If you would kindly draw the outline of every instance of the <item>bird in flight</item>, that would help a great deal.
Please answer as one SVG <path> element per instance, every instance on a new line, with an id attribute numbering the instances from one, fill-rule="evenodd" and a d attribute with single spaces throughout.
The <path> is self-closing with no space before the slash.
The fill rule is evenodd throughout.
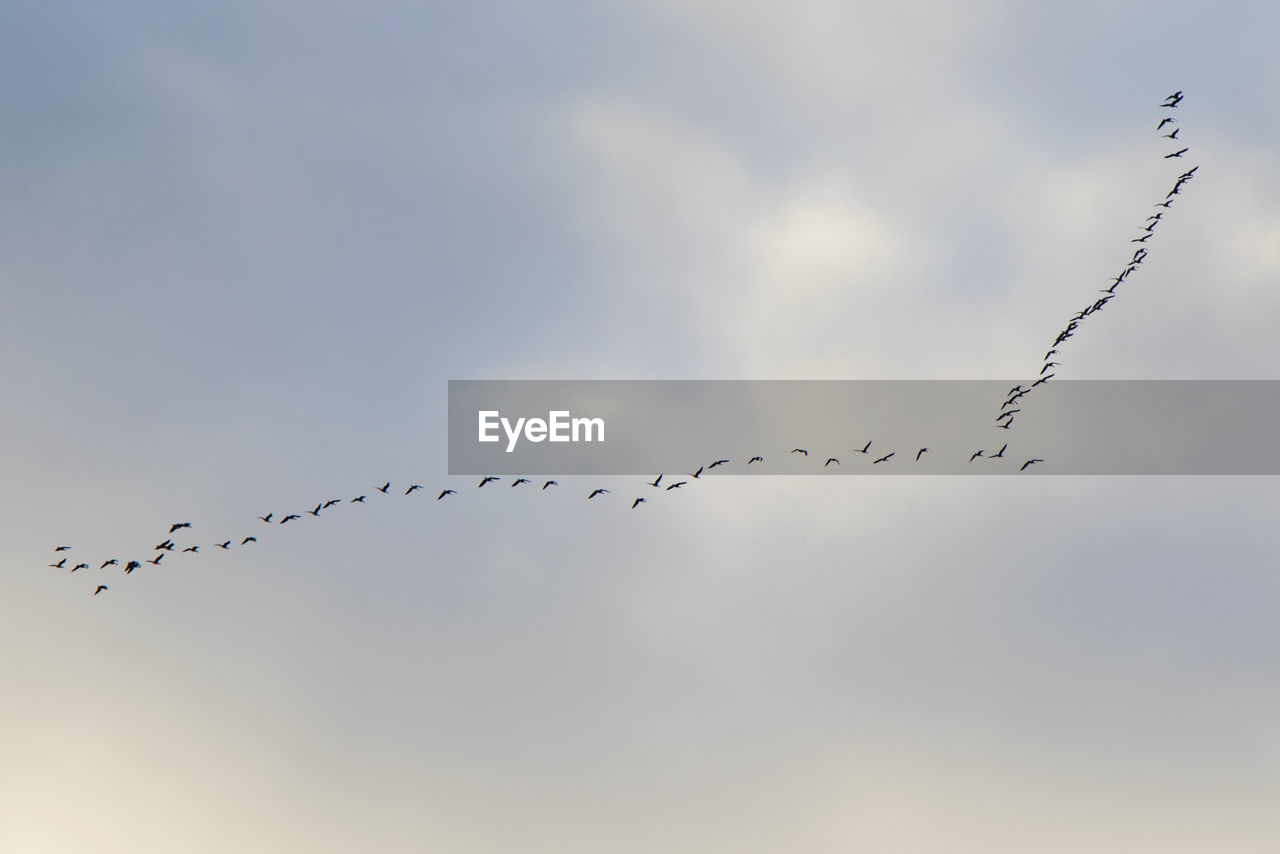
<path id="1" fill-rule="evenodd" d="M 798 453 L 803 455 L 807 457 L 808 455 L 808 451 L 804 449 L 799 448 L 795 448 L 790 451 L 790 453 L 794 454 Z"/>
<path id="2" fill-rule="evenodd" d="M 59 562 L 54 564 L 48 565 L 53 568 L 58 568 L 60 569 L 65 568 L 65 563 L 67 558 L 63 557 Z"/>
<path id="3" fill-rule="evenodd" d="M 113 558 L 103 563 L 99 568 L 102 569 L 110 565 L 118 565 L 118 561 Z"/>
<path id="4" fill-rule="evenodd" d="M 645 503 L 646 499 L 642 497 L 639 497 L 634 500 L 631 509 L 635 509 L 640 503 Z"/>
<path id="5" fill-rule="evenodd" d="M 146 561 L 147 562 L 159 566 L 161 561 L 165 555 L 163 552 L 154 559 Z"/>
<path id="6" fill-rule="evenodd" d="M 183 522 L 179 523 L 174 523 L 169 530 L 169 535 L 176 531 L 183 528 L 188 528 L 192 527 L 191 522 Z"/>
<path id="7" fill-rule="evenodd" d="M 1175 108 L 1183 98 L 1183 94 L 1182 90 L 1178 90 L 1178 91 L 1167 97 L 1164 103 L 1160 105 L 1162 107 Z"/>
<path id="8" fill-rule="evenodd" d="M 125 574 L 131 574 L 132 571 L 137 568 L 140 568 L 141 564 L 136 560 L 130 560 L 126 565 L 125 569 L 123 570 Z"/>
<path id="9" fill-rule="evenodd" d="M 183 550 L 184 553 L 189 552 L 194 553 L 198 553 L 199 547 L 197 546 L 191 546 Z"/>
<path id="10" fill-rule="evenodd" d="M 863 454 L 867 454 L 870 446 L 872 442 L 870 439 L 863 448 L 858 452 Z"/>
<path id="11" fill-rule="evenodd" d="M 718 459 L 707 466 L 708 471 L 709 470 L 721 465 L 731 462 L 727 459 Z"/>
<path id="12" fill-rule="evenodd" d="M 229 550 L 231 542 L 231 540 L 228 540 L 221 543 L 215 544 L 218 547 L 225 550 Z"/>
<path id="13" fill-rule="evenodd" d="M 390 486 L 390 482 L 386 482 L 382 487 L 375 487 L 384 494 L 387 494 Z"/>
<path id="14" fill-rule="evenodd" d="M 56 554 L 56 552 L 60 552 L 69 550 L 72 548 L 69 546 L 57 546 L 54 550 Z"/>
<path id="15" fill-rule="evenodd" d="M 242 540 L 241 545 L 245 545 L 250 542 L 257 542 L 256 537 L 252 536 L 247 536 Z"/>
<path id="16" fill-rule="evenodd" d="M 437 502 L 443 498 L 447 495 L 453 495 L 457 494 L 455 490 L 449 489 L 443 489 L 437 498 Z"/>
<path id="17" fill-rule="evenodd" d="M 839 465 L 840 463 L 839 459 L 833 457 L 828 459 L 824 464 L 824 468 L 828 466 L 833 462 Z"/>
<path id="18" fill-rule="evenodd" d="M 350 503 L 364 503 L 366 499 L 367 495 L 361 495 L 357 497 L 352 499 L 351 499 Z"/>
<path id="19" fill-rule="evenodd" d="M 749 458 L 747 465 L 757 462 L 763 462 L 764 458 L 761 456 L 753 456 L 750 460 Z"/>
<path id="20" fill-rule="evenodd" d="M 984 450 L 978 450 L 970 457 L 970 462 L 973 462 L 975 459 L 984 455 Z"/>
<path id="21" fill-rule="evenodd" d="M 110 589 L 105 585 L 98 585 L 93 594 L 93 595 L 97 595 L 101 592 Z"/>
<path id="22" fill-rule="evenodd" d="M 285 517 L 281 519 L 280 524 L 284 524 L 291 520 L 300 519 L 300 515 L 294 514 L 290 514 Z"/>
<path id="23" fill-rule="evenodd" d="M 270 523 L 274 513 L 269 513 L 264 516 L 260 516 L 256 518 L 258 518 L 265 523 Z"/>
<path id="24" fill-rule="evenodd" d="M 86 569 L 90 567 L 88 563 L 79 563 L 72 568 L 70 572 L 74 572 L 82 568 Z"/>
<path id="25" fill-rule="evenodd" d="M 1165 155 L 1163 159 L 1179 158 L 1190 149 L 1187 146 L 1181 149 L 1170 154 Z"/>
<path id="26" fill-rule="evenodd" d="M 522 483 L 531 483 L 528 479 L 523 477 L 519 477 L 514 481 L 512 482 L 511 487 L 515 488 L 514 487 Z"/>
<path id="27" fill-rule="evenodd" d="M 659 487 L 663 474 L 660 473 L 654 481 L 650 482 L 646 482 L 646 484 L 656 488 Z"/>
<path id="28" fill-rule="evenodd" d="M 310 514 L 317 518 L 322 509 L 322 504 L 318 503 L 316 507 L 312 510 L 306 511 Z"/>
<path id="29" fill-rule="evenodd" d="M 1158 130 L 1162 129 L 1164 125 L 1168 123 L 1173 123 L 1175 120 L 1171 117 L 1167 116 L 1162 118 L 1156 129 Z"/>
<path id="30" fill-rule="evenodd" d="M 154 547 L 155 550 L 162 550 L 171 551 L 174 549 L 175 545 L 171 540 L 167 539 L 166 541 Z"/>
<path id="31" fill-rule="evenodd" d="M 873 464 L 881 463 L 886 461 L 896 454 L 896 452 L 890 452 L 890 453 L 880 458 L 873 461 Z"/>
<path id="32" fill-rule="evenodd" d="M 923 453 L 930 451 L 927 447 L 921 447 L 917 452 L 915 459 L 918 462 Z"/>
<path id="33" fill-rule="evenodd" d="M 997 453 L 987 459 L 991 459 L 1002 458 L 1007 448 L 1007 443 L 1005 443 Z"/>
<path id="34" fill-rule="evenodd" d="M 588 495 L 588 500 L 592 499 L 598 495 L 607 494 L 611 491 L 606 489 L 601 488 L 597 488 Z"/>
<path id="35" fill-rule="evenodd" d="M 404 495 L 408 495 L 415 491 L 424 488 L 420 485 L 416 484 L 411 484 L 406 491 Z"/>
<path id="36" fill-rule="evenodd" d="M 1180 128 L 1176 128 L 1170 133 L 1161 135 L 1164 138 L 1177 139 L 1178 133 L 1180 132 Z"/>
<path id="37" fill-rule="evenodd" d="M 686 485 L 687 481 L 682 481 L 666 486 L 666 491 L 680 488 Z"/>
<path id="38" fill-rule="evenodd" d="M 541 489 L 544 490 L 550 486 L 559 485 L 557 481 L 553 480 L 547 480 L 543 485 Z"/>
<path id="39" fill-rule="evenodd" d="M 700 466 L 694 473 L 691 473 L 688 475 L 696 479 L 700 478 L 704 467 Z"/>
<path id="40" fill-rule="evenodd" d="M 332 499 L 323 503 L 322 509 L 326 509 L 341 502 L 341 499 Z"/>
<path id="41" fill-rule="evenodd" d="M 494 476 L 486 476 L 479 483 L 477 488 L 481 488 L 488 483 L 492 482 L 496 482 L 501 478 Z"/>
<path id="42" fill-rule="evenodd" d="M 1023 464 L 1019 470 L 1020 471 L 1024 471 L 1030 466 L 1034 464 L 1039 463 L 1045 461 L 1042 459 L 1030 459 Z"/>

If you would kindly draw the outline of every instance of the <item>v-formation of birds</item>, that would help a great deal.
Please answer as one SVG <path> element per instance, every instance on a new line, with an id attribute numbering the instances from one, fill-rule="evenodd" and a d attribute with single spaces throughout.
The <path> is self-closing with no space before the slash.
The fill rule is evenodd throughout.
<path id="1" fill-rule="evenodd" d="M 1061 362 L 1053 360 L 1067 340 L 1073 337 L 1081 322 L 1103 309 L 1117 294 L 1117 289 L 1128 282 L 1149 254 L 1145 245 L 1185 186 L 1199 170 L 1196 165 L 1181 174 L 1163 200 L 1155 205 L 1162 210 L 1147 218 L 1140 234 L 1130 242 L 1140 244 L 1100 297 L 1075 314 L 1055 339 L 1043 360 L 1043 365 L 1036 379 L 1025 386 L 1019 384 L 1010 389 L 996 419 L 996 427 L 1009 430 L 1021 408 L 1018 404 L 1034 390 L 1050 382 Z M 154 556 L 141 560 L 135 557 L 122 564 L 115 556 L 98 562 L 98 571 L 117 565 L 126 576 L 148 564 L 159 568 L 168 553 L 199 557 L 201 547 L 226 551 L 258 543 L 253 533 L 210 543 L 194 543 L 180 547 L 171 536 L 195 529 L 191 521 L 172 522 L 163 541 L 153 547 Z M 366 504 L 369 495 L 363 494 L 348 499 L 332 498 L 317 502 L 315 507 L 277 515 L 276 510 L 256 517 L 263 525 L 283 525 L 309 517 L 317 518 L 339 504 Z M 678 480 L 661 473 L 652 481 L 644 481 L 644 486 L 658 490 L 653 496 L 677 491 L 712 470 L 733 463 L 728 459 L 715 459 Z M 969 458 L 969 464 L 984 465 L 996 460 L 1009 460 L 1022 473 L 1045 460 L 1033 457 L 1021 462 L 1006 457 L 1007 441 L 997 450 L 976 449 Z M 869 440 L 860 448 L 854 448 L 850 454 L 872 458 L 870 465 L 892 464 L 898 449 L 887 449 L 887 453 L 871 452 L 873 441 Z M 545 479 L 540 485 L 524 477 L 515 477 L 508 488 L 522 487 L 540 492 L 559 487 L 557 480 Z M 68 567 L 67 555 L 48 566 L 73 572 L 93 568 L 90 562 L 79 561 Z M 1160 136 L 1178 141 L 1177 120 L 1168 114 L 1156 125 L 1159 132 L 1172 125 L 1173 129 Z M 905 464 L 918 463 L 931 449 L 904 449 Z M 587 493 L 585 499 L 592 503 L 611 495 L 613 491 L 598 486 Z M 1166 98 L 1160 107 L 1175 110 L 1184 96 L 1180 90 Z M 504 482 L 500 476 L 485 476 L 477 483 L 477 489 Z M 422 484 L 406 483 L 401 498 L 425 490 Z M 433 500 L 441 501 L 460 494 L 456 489 L 442 488 Z M 631 511 L 648 502 L 644 494 L 628 499 Z M 373 490 L 387 496 L 392 495 L 393 483 L 388 480 Z M 765 461 L 764 455 L 754 455 L 744 462 L 746 470 Z M 821 469 L 842 465 L 839 456 L 826 457 Z M 1166 159 L 1180 158 L 1190 149 L 1185 147 L 1165 155 Z M 788 453 L 808 458 L 809 450 L 796 446 Z M 96 596 L 110 588 L 105 584 L 97 584 L 92 594 Z M 72 551 L 69 545 L 55 546 L 54 553 Z"/>

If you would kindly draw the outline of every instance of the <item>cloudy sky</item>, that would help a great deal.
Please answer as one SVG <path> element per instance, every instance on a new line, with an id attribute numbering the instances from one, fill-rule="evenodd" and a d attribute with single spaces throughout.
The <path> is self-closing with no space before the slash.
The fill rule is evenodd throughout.
<path id="1" fill-rule="evenodd" d="M 1274 481 L 1260 477 L 720 477 L 630 511 L 637 478 L 569 479 L 549 491 L 487 487 L 446 473 L 448 379 L 1018 379 L 1036 375 L 1047 341 L 1124 266 L 1135 234 L 1184 165 L 1201 165 L 1124 293 L 1074 338 L 1058 375 L 1073 379 L 1274 379 L 1280 301 L 1278 10 L 1271 4 L 720 2 L 391 4 L 45 4 L 14 0 L 0 29 L 0 483 L 0 850 L 19 852 L 709 852 L 1274 851 L 1280 843 L 1280 593 Z M 174 521 L 194 523 L 174 538 L 202 549 L 126 575 L 102 560 L 149 557 Z M 1186 161 L 1165 161 L 1158 103 L 1177 88 Z M 56 544 L 90 570 L 50 569 Z M 304 511 L 332 497 L 345 501 L 314 519 Z"/>

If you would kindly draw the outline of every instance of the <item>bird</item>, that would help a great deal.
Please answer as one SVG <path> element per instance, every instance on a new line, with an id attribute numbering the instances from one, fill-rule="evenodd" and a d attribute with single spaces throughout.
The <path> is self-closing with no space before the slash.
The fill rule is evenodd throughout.
<path id="1" fill-rule="evenodd" d="M 53 568 L 58 568 L 60 569 L 65 568 L 65 563 L 67 558 L 63 557 L 58 563 L 48 565 Z"/>
<path id="2" fill-rule="evenodd" d="M 1163 159 L 1179 158 L 1190 149 L 1187 147 L 1183 148 L 1170 154 L 1165 155 Z"/>
<path id="3" fill-rule="evenodd" d="M 880 458 L 873 461 L 873 464 L 881 463 L 886 461 L 896 454 L 896 452 L 890 452 L 890 453 Z"/>
<path id="4" fill-rule="evenodd" d="M 1139 238 L 1132 239 L 1130 242 L 1133 243 L 1143 243 L 1151 237 L 1151 232 Z"/>
<path id="5" fill-rule="evenodd" d="M 300 519 L 300 515 L 294 514 L 290 514 L 285 517 L 281 519 L 280 524 L 284 524 L 291 520 Z"/>
<path id="6" fill-rule="evenodd" d="M 631 509 L 635 509 L 640 503 L 645 503 L 646 499 L 642 497 L 637 497 L 632 504 Z"/>
<path id="7" fill-rule="evenodd" d="M 863 448 L 858 452 L 863 454 L 867 454 L 870 446 L 872 443 L 870 439 Z"/>
<path id="8" fill-rule="evenodd" d="M 1177 136 L 1181 128 L 1176 128 L 1170 133 L 1161 135 L 1164 138 L 1177 139 Z"/>
<path id="9" fill-rule="evenodd" d="M 1050 356 L 1059 352 L 1056 348 L 1052 349 L 1045 354 L 1043 361 L 1048 361 Z"/>
<path id="10" fill-rule="evenodd" d="M 1014 414 L 1018 413 L 1022 411 L 1021 409 L 1014 409 L 1002 413 L 997 417 L 997 421 L 1001 420 L 1005 418 L 1012 418 Z"/>
<path id="11" fill-rule="evenodd" d="M 364 503 L 366 499 L 367 495 L 361 495 L 357 497 L 350 500 L 350 503 Z"/>
<path id="12" fill-rule="evenodd" d="M 1003 457 L 1008 445 L 1006 442 L 997 453 L 987 459 L 994 459 Z"/>
<path id="13" fill-rule="evenodd" d="M 375 487 L 384 494 L 387 494 L 390 486 L 390 482 L 386 482 L 382 487 Z"/>
<path id="14" fill-rule="evenodd" d="M 1161 203 L 1157 203 L 1153 206 L 1162 207 L 1167 209 L 1171 207 L 1172 203 L 1171 198 Z"/>
<path id="15" fill-rule="evenodd" d="M 1178 90 L 1178 91 L 1167 97 L 1164 103 L 1159 106 L 1163 107 L 1167 107 L 1171 108 L 1176 107 L 1181 100 L 1183 95 L 1182 90 Z"/>
<path id="16" fill-rule="evenodd" d="M 137 568 L 140 568 L 141 564 L 136 560 L 130 560 L 126 565 L 123 571 L 126 574 L 131 574 L 132 571 Z"/>
<path id="17" fill-rule="evenodd" d="M 56 554 L 56 552 L 60 552 L 69 550 L 72 548 L 69 546 L 57 546 L 54 550 Z"/>
<path id="18" fill-rule="evenodd" d="M 688 474 L 695 479 L 699 479 L 703 471 L 703 467 L 701 466 L 693 473 Z"/>
<path id="19" fill-rule="evenodd" d="M 606 489 L 601 488 L 597 488 L 588 495 L 588 500 L 592 499 L 598 495 L 607 494 L 611 491 Z"/>
<path id="20" fill-rule="evenodd" d="M 1148 221 L 1153 222 L 1157 222 L 1162 219 L 1164 214 L 1162 212 L 1158 212 L 1158 213 L 1147 218 Z"/>
<path id="21" fill-rule="evenodd" d="M 250 542 L 257 542 L 256 537 L 252 536 L 247 536 L 242 540 L 241 545 L 245 545 Z"/>
<path id="22" fill-rule="evenodd" d="M 406 491 L 404 495 L 408 495 L 415 491 L 424 488 L 420 485 L 416 484 L 411 484 Z"/>
<path id="23" fill-rule="evenodd" d="M 984 455 L 984 450 L 977 450 L 972 456 L 971 454 L 970 462 L 973 462 L 973 460 Z"/>
<path id="24" fill-rule="evenodd" d="M 550 486 L 559 485 L 557 481 L 553 480 L 547 480 L 540 489 L 544 490 Z"/>
<path id="25" fill-rule="evenodd" d="M 447 495 L 453 495 L 457 494 L 455 490 L 449 489 L 445 489 L 440 492 L 437 498 L 437 502 L 442 499 Z"/>
<path id="26" fill-rule="evenodd" d="M 522 483 L 531 483 L 528 479 L 523 477 L 519 477 L 511 483 L 512 489 Z"/>
<path id="27" fill-rule="evenodd" d="M 1024 463 L 1021 467 L 1019 471 L 1023 471 L 1032 465 L 1044 461 L 1043 459 L 1030 459 Z"/>
<path id="28" fill-rule="evenodd" d="M 159 566 L 161 561 L 166 554 L 162 552 L 161 554 L 157 555 L 155 559 L 149 560 L 145 562 Z"/>
<path id="29" fill-rule="evenodd" d="M 80 563 L 72 567 L 73 568 L 69 571 L 74 572 L 82 568 L 86 569 L 90 567 L 88 563 Z"/>
<path id="30" fill-rule="evenodd" d="M 1003 429 L 1010 429 L 1013 422 L 1012 417 L 1007 423 L 997 425 L 998 428 Z"/>
<path id="31" fill-rule="evenodd" d="M 231 542 L 231 540 L 228 540 L 221 543 L 214 544 L 218 547 L 225 550 L 229 550 Z"/>
<path id="32" fill-rule="evenodd" d="M 1169 123 L 1173 123 L 1175 120 L 1171 117 L 1165 116 L 1167 117 L 1162 118 L 1156 129 L 1158 130 L 1162 129 L 1165 124 Z"/>
<path id="33" fill-rule="evenodd" d="M 671 491 L 671 490 L 680 488 L 685 485 L 686 485 L 687 481 L 681 481 L 670 485 L 666 486 L 666 491 Z"/>
<path id="34" fill-rule="evenodd" d="M 659 487 L 663 474 L 660 473 L 654 481 L 650 482 L 646 482 L 646 484 L 656 488 Z"/>
<path id="35" fill-rule="evenodd" d="M 260 516 L 256 518 L 258 518 L 265 523 L 270 523 L 274 513 L 269 513 L 264 516 Z"/>
<path id="36" fill-rule="evenodd" d="M 804 449 L 799 448 L 795 448 L 790 451 L 792 455 L 798 453 L 804 456 L 808 457 L 808 451 Z"/>
<path id="37" fill-rule="evenodd" d="M 824 464 L 824 468 L 828 466 L 833 462 L 839 465 L 840 463 L 839 459 L 833 457 L 828 459 Z"/>
<path id="38" fill-rule="evenodd" d="M 1051 373 L 1042 377 L 1034 383 L 1032 387 L 1034 387 L 1047 382 L 1049 379 L 1053 378 L 1057 374 Z"/>
<path id="39" fill-rule="evenodd" d="M 100 570 L 110 565 L 118 565 L 118 561 L 113 558 L 103 563 L 100 567 Z"/>
<path id="40" fill-rule="evenodd" d="M 500 480 L 500 478 L 496 476 L 486 476 L 479 483 L 477 488 L 481 488 L 488 483 L 492 482 L 496 482 Z"/>
<path id="41" fill-rule="evenodd" d="M 749 459 L 747 465 L 757 462 L 763 462 L 764 458 L 761 456 L 754 456 Z"/>
<path id="42" fill-rule="evenodd" d="M 1052 362 L 1046 362 L 1045 366 L 1042 368 L 1041 375 L 1047 370 L 1052 367 L 1060 366 L 1061 363 L 1050 361 Z"/>
<path id="43" fill-rule="evenodd" d="M 171 540 L 167 539 L 166 541 L 154 547 L 155 550 L 162 550 L 171 551 L 174 549 L 175 545 Z"/>
<path id="44" fill-rule="evenodd" d="M 322 504 L 318 503 L 316 507 L 312 510 L 306 511 L 310 514 L 317 518 L 322 509 Z"/>
<path id="45" fill-rule="evenodd" d="M 925 447 L 921 447 L 917 452 L 915 459 L 918 462 L 922 454 L 929 451 L 929 448 Z"/>
<path id="46" fill-rule="evenodd" d="M 341 499 L 332 499 L 323 503 L 323 508 L 321 509 L 326 509 L 341 502 Z"/>
<path id="47" fill-rule="evenodd" d="M 98 585 L 93 594 L 93 595 L 97 595 L 101 592 L 109 589 L 107 585 Z"/>
<path id="48" fill-rule="evenodd" d="M 169 530 L 169 535 L 176 531 L 183 528 L 188 528 L 192 527 L 191 522 L 183 522 L 179 523 L 174 523 Z"/>
<path id="49" fill-rule="evenodd" d="M 716 467 L 731 462 L 727 459 L 718 459 L 707 466 L 708 471 L 709 470 Z"/>
<path id="50" fill-rule="evenodd" d="M 184 553 L 189 552 L 194 553 L 198 553 L 199 546 L 191 546 L 183 550 Z"/>

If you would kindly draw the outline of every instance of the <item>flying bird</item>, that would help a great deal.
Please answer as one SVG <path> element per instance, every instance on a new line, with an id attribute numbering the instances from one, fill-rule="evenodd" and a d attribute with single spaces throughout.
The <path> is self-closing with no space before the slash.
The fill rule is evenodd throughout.
<path id="1" fill-rule="evenodd" d="M 873 464 L 881 463 L 886 461 L 896 454 L 896 452 L 890 452 L 890 453 L 880 458 L 873 461 Z"/>
<path id="2" fill-rule="evenodd" d="M 1167 97 L 1164 103 L 1159 106 L 1164 107 L 1172 108 L 1177 106 L 1182 99 L 1183 94 L 1182 90 L 1178 90 L 1178 91 Z"/>
<path id="3" fill-rule="evenodd" d="M 188 528 L 192 527 L 191 522 L 184 522 L 180 523 L 174 523 L 169 530 L 169 535 L 176 531 L 183 528 Z"/>
<path id="4" fill-rule="evenodd" d="M 763 462 L 764 458 L 761 456 L 753 456 L 750 460 L 749 458 L 747 465 L 757 462 Z"/>
<path id="5" fill-rule="evenodd" d="M 1163 159 L 1179 158 L 1190 149 L 1187 147 L 1183 148 L 1170 154 L 1165 155 Z"/>
<path id="6" fill-rule="evenodd" d="M 987 459 L 994 459 L 1003 457 L 1008 445 L 1005 443 L 997 453 Z"/>
<path id="7" fill-rule="evenodd" d="M 54 564 L 48 565 L 53 568 L 58 568 L 60 569 L 65 568 L 65 563 L 67 558 L 63 557 L 59 562 Z"/>
<path id="8" fill-rule="evenodd" d="M 514 487 L 522 483 L 531 483 L 528 479 L 523 477 L 519 477 L 514 481 L 512 482 L 511 487 L 515 488 Z"/>
<path id="9" fill-rule="evenodd" d="M 659 474 L 655 480 L 651 482 L 646 482 L 646 484 L 656 488 L 659 487 L 663 474 Z"/>
<path id="10" fill-rule="evenodd" d="M 807 450 L 799 448 L 795 448 L 790 451 L 790 453 L 794 454 L 798 453 L 803 455 L 807 457 L 808 455 Z"/>
<path id="11" fill-rule="evenodd" d="M 357 497 L 350 500 L 350 503 L 364 503 L 366 499 L 366 495 L 361 495 Z"/>
<path id="12" fill-rule="evenodd" d="M 1049 379 L 1053 378 L 1057 374 L 1051 373 L 1042 377 L 1034 383 L 1033 383 L 1032 387 L 1034 387 L 1047 382 Z"/>
<path id="13" fill-rule="evenodd" d="M 199 546 L 191 546 L 183 550 L 184 553 L 189 552 L 194 553 L 198 553 Z"/>
<path id="14" fill-rule="evenodd" d="M 642 497 L 637 497 L 634 501 L 630 509 L 634 509 L 641 503 L 645 503 L 646 499 Z"/>
<path id="15" fill-rule="evenodd" d="M 110 565 L 118 565 L 118 561 L 113 558 L 103 563 L 100 567 L 100 570 Z"/>
<path id="16" fill-rule="evenodd" d="M 971 463 L 975 459 L 984 455 L 984 450 L 978 450 L 971 456 L 970 461 Z"/>
<path id="17" fill-rule="evenodd" d="M 93 594 L 93 595 L 97 595 L 101 592 L 110 589 L 105 585 L 98 585 Z"/>
<path id="18" fill-rule="evenodd" d="M 688 475 L 696 479 L 699 479 L 703 471 L 703 467 L 701 466 L 693 473 L 691 473 Z"/>
<path id="19" fill-rule="evenodd" d="M 131 574 L 132 571 L 137 568 L 140 568 L 141 564 L 135 560 L 130 560 L 126 565 L 123 571 L 126 574 Z"/>
<path id="20" fill-rule="evenodd" d="M 677 489 L 685 485 L 686 485 L 687 481 L 681 481 L 670 485 L 666 486 L 666 491 Z"/>
<path id="21" fill-rule="evenodd" d="M 318 503 L 316 507 L 312 510 L 306 511 L 310 514 L 317 518 L 322 509 L 322 504 Z"/>
<path id="22" fill-rule="evenodd" d="M 541 489 L 544 490 L 548 487 L 554 485 L 559 485 L 557 481 L 553 480 L 547 480 L 543 485 Z"/>
<path id="23" fill-rule="evenodd" d="M 256 537 L 252 536 L 248 536 L 243 539 L 241 543 L 242 546 L 250 542 L 257 542 Z"/>
<path id="24" fill-rule="evenodd" d="M 863 448 L 858 452 L 863 454 L 867 454 L 869 448 L 872 443 L 870 439 Z"/>
<path id="25" fill-rule="evenodd" d="M 60 552 L 69 550 L 72 548 L 69 546 L 57 546 L 54 550 L 56 554 L 56 552 Z"/>
<path id="26" fill-rule="evenodd" d="M 411 484 L 406 491 L 404 495 L 408 495 L 415 491 L 424 488 L 420 485 L 416 484 Z"/>
<path id="27" fill-rule="evenodd" d="M 1023 471 L 1033 464 L 1039 463 L 1045 461 L 1042 459 L 1030 459 L 1024 463 L 1021 467 L 1019 471 Z"/>
<path id="28" fill-rule="evenodd" d="M 1176 128 L 1170 133 L 1161 135 L 1163 138 L 1176 139 L 1181 128 Z"/>
<path id="29" fill-rule="evenodd" d="M 1143 243 L 1151 237 L 1153 233 L 1148 233 L 1139 238 L 1132 239 L 1130 242 L 1133 243 Z"/>
<path id="30" fill-rule="evenodd" d="M 597 488 L 588 495 L 588 500 L 592 499 L 598 495 L 607 494 L 611 491 L 606 489 L 601 488 Z"/>
<path id="31" fill-rule="evenodd" d="M 453 495 L 457 494 L 455 490 L 449 489 L 445 489 L 440 492 L 437 498 L 437 502 L 443 498 L 447 495 Z"/>
<path id="32" fill-rule="evenodd" d="M 229 550 L 231 542 L 231 540 L 228 540 L 221 543 L 214 544 L 218 547 L 225 550 Z"/>
<path id="33" fill-rule="evenodd" d="M 1158 130 L 1162 129 L 1165 124 L 1169 123 L 1173 123 L 1175 120 L 1171 117 L 1166 116 L 1161 120 L 1156 129 Z"/>
<path id="34" fill-rule="evenodd" d="M 341 499 L 333 499 L 327 501 L 323 503 L 323 508 L 321 509 L 326 509 L 341 502 Z"/>
<path id="35" fill-rule="evenodd" d="M 375 487 L 384 494 L 387 494 L 390 486 L 390 482 L 386 482 L 382 487 Z"/>
<path id="36" fill-rule="evenodd" d="M 477 488 L 481 488 L 488 483 L 492 482 L 496 482 L 500 480 L 500 478 L 496 476 L 486 476 L 479 483 Z"/>
<path id="37" fill-rule="evenodd" d="M 718 459 L 707 466 L 708 471 L 709 470 L 721 465 L 731 462 L 727 459 Z"/>
<path id="38" fill-rule="evenodd" d="M 161 561 L 165 555 L 163 552 L 154 559 L 145 562 L 159 566 Z"/>
<path id="39" fill-rule="evenodd" d="M 294 514 L 290 514 L 285 517 L 281 519 L 280 524 L 284 524 L 291 520 L 300 519 L 300 515 Z"/>
<path id="40" fill-rule="evenodd" d="M 172 551 L 176 545 L 172 541 L 167 539 L 166 541 L 154 547 L 154 550 L 161 550 Z"/>
<path id="41" fill-rule="evenodd" d="M 72 567 L 73 568 L 69 571 L 74 572 L 82 568 L 86 569 L 90 567 L 88 563 L 80 563 Z"/>
<path id="42" fill-rule="evenodd" d="M 273 515 L 273 513 L 269 513 L 264 516 L 260 516 L 256 518 L 258 518 L 265 523 L 270 523 Z"/>
<path id="43" fill-rule="evenodd" d="M 929 448 L 925 447 L 921 447 L 917 452 L 915 459 L 918 462 L 922 454 L 929 451 Z"/>
<path id="44" fill-rule="evenodd" d="M 828 466 L 834 461 L 838 466 L 841 462 L 836 458 L 832 457 L 827 459 L 827 460 L 824 464 L 824 468 Z"/>

